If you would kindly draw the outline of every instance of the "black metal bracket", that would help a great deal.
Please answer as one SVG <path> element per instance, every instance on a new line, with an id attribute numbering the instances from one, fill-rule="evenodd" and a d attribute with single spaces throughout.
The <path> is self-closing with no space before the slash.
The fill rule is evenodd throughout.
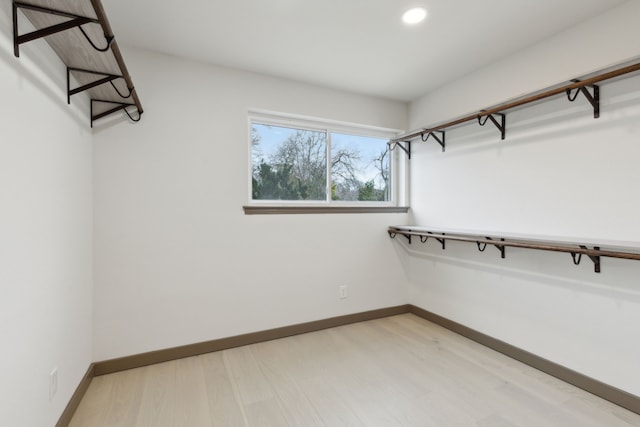
<path id="1" fill-rule="evenodd" d="M 477 115 L 477 119 L 480 126 L 484 126 L 488 120 L 492 120 L 491 121 L 497 128 L 501 133 L 501 140 L 504 140 L 506 135 L 506 115 L 503 113 L 495 113 L 491 114 L 484 115 L 484 120 L 482 120 L 483 115 Z M 495 115 L 501 117 L 501 122 L 499 123 L 494 116 Z"/>
<path id="2" fill-rule="evenodd" d="M 593 255 L 588 255 L 588 256 L 594 264 L 594 270 L 597 274 L 601 272 L 600 257 L 599 255 L 591 256 Z M 581 261 L 582 257 L 582 253 L 576 254 L 575 252 L 571 252 L 572 259 L 575 265 L 579 265 Z M 594 249 L 595 251 L 599 251 L 601 247 L 595 246 Z M 580 248 L 585 250 L 589 249 L 585 246 L 581 245 Z"/>
<path id="3" fill-rule="evenodd" d="M 599 85 L 588 85 L 577 88 L 574 94 L 571 93 L 571 89 L 567 89 L 566 92 L 569 101 L 573 103 L 581 92 L 592 106 L 594 110 L 594 119 L 599 118 L 600 114 L 600 102 Z M 588 86 L 594 90 L 592 95 L 587 88 Z M 572 80 L 572 82 L 579 83 L 581 80 Z"/>
<path id="4" fill-rule="evenodd" d="M 398 147 L 404 151 L 407 155 L 409 160 L 411 159 L 411 142 L 410 140 L 408 141 L 403 141 L 406 143 L 406 147 L 400 144 L 400 141 L 397 141 L 388 143 L 389 146 L 389 150 L 392 151 L 397 147 Z"/>
<path id="5" fill-rule="evenodd" d="M 437 236 L 430 233 L 426 237 L 425 235 L 421 235 L 419 236 L 421 243 L 425 243 L 428 241 L 429 237 L 432 237 L 436 239 L 442 245 L 442 249 L 445 250 L 445 243 L 446 239 L 435 237 Z M 411 238 L 413 236 L 409 234 L 401 234 L 404 235 L 408 240 L 409 244 L 413 243 Z M 391 238 L 395 238 L 396 233 L 391 234 L 393 233 L 389 233 L 391 237 Z M 445 233 L 443 233 L 442 236 L 445 236 Z"/>
<path id="6" fill-rule="evenodd" d="M 126 99 L 131 97 L 133 93 L 134 89 L 134 87 L 127 87 L 127 90 L 130 92 L 126 95 L 123 95 L 113 82 L 112 80 L 110 83 L 116 93 L 122 98 Z"/>
<path id="7" fill-rule="evenodd" d="M 401 234 L 406 238 L 407 238 L 409 244 L 413 243 L 412 242 L 412 236 L 407 234 Z M 393 232 L 389 232 L 389 236 L 394 240 L 397 234 L 398 233 Z M 422 241 L 422 238 L 421 239 Z"/>
<path id="8" fill-rule="evenodd" d="M 445 152 L 445 147 L 446 143 L 445 136 L 445 131 L 430 131 L 422 134 L 421 137 L 422 141 L 425 142 L 430 138 L 428 137 L 433 137 L 438 144 L 442 147 L 442 152 Z M 436 135 L 435 132 L 439 132 L 441 136 L 441 138 Z"/>
<path id="9" fill-rule="evenodd" d="M 429 237 L 433 237 L 436 240 L 441 244 L 443 250 L 445 250 L 446 246 L 445 241 L 446 243 L 446 239 L 437 237 L 431 233 L 430 232 L 428 236 L 424 236 L 422 235 L 421 234 L 420 239 L 422 243 L 426 243 L 428 241 Z M 445 233 L 443 233 L 442 236 L 445 236 Z"/>
<path id="10" fill-rule="evenodd" d="M 42 38 L 54 34 L 78 27 L 84 36 L 95 49 L 103 52 L 109 49 L 115 37 L 104 35 L 108 45 L 104 48 L 97 47 L 90 39 L 84 30 L 81 26 L 89 23 L 100 24 L 99 20 L 81 16 L 66 12 L 48 8 L 14 1 L 13 4 L 13 19 L 14 55 L 19 58 L 19 46 L 24 43 Z M 23 35 L 19 35 L 18 22 L 18 9 L 26 9 L 71 19 L 68 21 L 30 32 Z"/>
<path id="11" fill-rule="evenodd" d="M 492 244 L 500 251 L 501 255 L 501 258 L 504 259 L 505 257 L 505 247 L 504 245 L 496 244 Z M 494 240 L 489 237 L 486 237 L 487 240 L 491 241 Z M 506 239 L 502 238 L 499 240 L 504 242 L 504 240 Z"/>
<path id="12" fill-rule="evenodd" d="M 124 111 L 131 121 L 136 122 L 140 121 L 142 112 L 141 114 L 138 110 L 138 118 L 134 118 L 131 114 L 127 109 L 127 107 L 137 107 L 136 104 L 130 103 L 122 103 L 114 101 L 95 99 L 91 99 L 91 106 L 90 110 L 91 120 L 91 127 L 93 127 L 94 121 L 112 114 L 121 110 Z M 111 104 L 116 106 L 101 113 L 94 115 L 93 111 L 95 102 Z"/>
<path id="13" fill-rule="evenodd" d="M 128 88 L 129 94 L 124 96 L 112 82 L 117 79 L 124 79 L 124 77 L 120 75 L 116 75 L 108 73 L 77 68 L 67 67 L 67 86 L 68 104 L 70 104 L 71 96 L 76 94 L 106 83 L 110 83 L 118 95 L 124 98 L 129 98 L 133 92 L 133 88 Z M 70 80 L 71 72 L 79 72 L 94 75 L 103 76 L 103 78 L 87 84 L 71 89 L 71 82 Z"/>
<path id="14" fill-rule="evenodd" d="M 494 246 L 499 250 L 501 254 L 501 258 L 505 259 L 505 247 L 506 246 L 495 243 L 497 244 L 491 244 Z M 479 252 L 484 252 L 488 244 L 489 243 L 477 241 L 476 242 Z M 489 237 L 485 237 L 485 239 L 490 241 L 494 240 Z M 504 241 L 504 238 L 501 238 L 501 241 Z"/>
<path id="15" fill-rule="evenodd" d="M 85 31 L 82 27 L 83 26 L 78 26 L 78 27 L 85 38 L 93 48 L 97 51 L 101 52 L 105 52 L 110 48 L 112 43 L 115 38 L 113 35 L 111 36 L 104 35 L 107 45 L 103 48 L 98 47 L 89 37 Z"/>

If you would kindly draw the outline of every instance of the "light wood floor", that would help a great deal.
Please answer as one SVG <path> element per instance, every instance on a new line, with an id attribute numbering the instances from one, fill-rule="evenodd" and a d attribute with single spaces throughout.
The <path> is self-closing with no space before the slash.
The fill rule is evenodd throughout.
<path id="1" fill-rule="evenodd" d="M 616 406 L 413 315 L 406 314 L 154 365 L 94 378 L 70 425 L 74 427 L 132 426 L 316 426 L 468 426 L 491 427 L 529 426 L 596 427 L 640 426 L 640 416 Z"/>

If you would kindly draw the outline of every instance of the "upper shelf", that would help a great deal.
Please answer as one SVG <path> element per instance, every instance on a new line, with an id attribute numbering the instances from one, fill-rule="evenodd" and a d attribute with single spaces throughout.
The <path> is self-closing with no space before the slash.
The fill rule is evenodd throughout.
<path id="1" fill-rule="evenodd" d="M 52 0 L 13 1 L 14 47 L 14 54 L 18 58 L 21 44 L 44 37 L 48 43 L 67 67 L 67 96 L 69 104 L 73 95 L 86 91 L 91 101 L 91 126 L 95 120 L 123 110 L 132 121 L 140 120 L 143 109 L 100 0 L 67 0 L 63 2 Z M 19 10 L 32 24 L 36 30 L 19 34 Z"/>
<path id="2" fill-rule="evenodd" d="M 495 106 L 489 107 L 468 115 L 405 134 L 389 141 L 390 148 L 400 147 L 410 157 L 411 141 L 419 137 L 426 142 L 430 137 L 441 146 L 444 153 L 446 147 L 445 130 L 468 122 L 477 120 L 479 125 L 483 126 L 489 121 L 498 129 L 502 140 L 506 138 L 506 112 L 525 105 L 534 103 L 552 97 L 565 94 L 571 103 L 576 100 L 580 94 L 592 105 L 594 113 L 594 118 L 598 118 L 600 114 L 600 93 L 598 83 L 640 71 L 640 62 L 612 69 L 606 69 L 585 77 L 573 80 L 569 83 L 562 84 L 537 92 L 529 94 Z M 400 142 L 404 142 L 406 146 L 401 145 Z"/>

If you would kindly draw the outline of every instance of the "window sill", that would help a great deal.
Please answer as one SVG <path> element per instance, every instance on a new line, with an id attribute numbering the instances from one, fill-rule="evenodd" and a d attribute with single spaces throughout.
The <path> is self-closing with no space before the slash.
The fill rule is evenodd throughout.
<path id="1" fill-rule="evenodd" d="M 404 206 L 400 207 L 396 206 L 268 206 L 252 205 L 243 207 L 245 215 L 259 215 L 282 214 L 350 214 L 373 213 L 408 213 L 409 207 Z"/>

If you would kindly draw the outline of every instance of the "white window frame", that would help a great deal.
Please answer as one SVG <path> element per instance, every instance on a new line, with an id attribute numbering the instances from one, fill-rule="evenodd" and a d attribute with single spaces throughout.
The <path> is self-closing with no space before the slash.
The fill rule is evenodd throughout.
<path id="1" fill-rule="evenodd" d="M 360 136 L 392 139 L 401 134 L 402 130 L 354 124 L 305 116 L 272 112 L 263 110 L 250 110 L 248 116 L 247 144 L 248 148 L 248 163 L 247 170 L 248 180 L 247 197 L 248 203 L 245 207 L 245 213 L 287 213 L 276 210 L 261 212 L 259 207 L 270 208 L 278 207 L 289 208 L 291 213 L 305 213 L 304 209 L 296 210 L 296 208 L 313 207 L 322 208 L 318 212 L 334 210 L 348 212 L 347 208 L 387 208 L 400 207 L 407 199 L 407 185 L 408 163 L 403 151 L 399 150 L 390 151 L 391 196 L 389 201 L 351 201 L 331 200 L 331 170 L 330 161 L 327 161 L 327 184 L 326 199 L 321 201 L 297 200 L 253 200 L 252 195 L 253 162 L 252 151 L 251 130 L 254 123 L 323 132 L 327 133 L 327 159 L 331 159 L 331 133 L 350 134 Z M 400 209 L 406 212 L 406 208 Z M 371 213 L 376 209 L 370 209 Z"/>

